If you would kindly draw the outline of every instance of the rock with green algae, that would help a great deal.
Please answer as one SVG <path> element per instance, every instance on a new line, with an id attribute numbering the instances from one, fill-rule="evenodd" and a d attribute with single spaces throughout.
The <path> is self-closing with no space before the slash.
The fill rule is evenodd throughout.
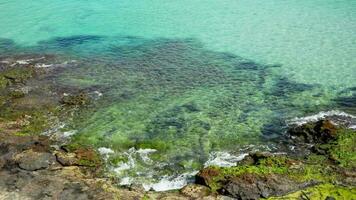
<path id="1" fill-rule="evenodd" d="M 338 199 L 348 199 L 351 194 L 355 192 L 356 179 L 355 172 L 356 167 L 355 162 L 355 149 L 356 131 L 337 126 L 329 121 L 322 120 L 320 121 L 301 126 L 302 128 L 295 127 L 291 130 L 290 135 L 296 136 L 293 141 L 297 144 L 308 143 L 312 153 L 305 157 L 292 159 L 285 155 L 275 155 L 268 153 L 255 153 L 251 154 L 237 164 L 237 166 L 225 168 L 212 166 L 201 170 L 197 176 L 197 183 L 209 186 L 215 192 L 228 195 L 237 199 L 251 199 L 270 198 L 278 196 L 284 196 L 291 193 L 296 194 L 301 194 L 304 190 L 308 191 L 316 190 L 320 191 L 327 186 L 334 187 L 336 191 L 342 190 L 344 192 L 338 192 L 339 196 L 335 195 L 321 195 L 326 197 Z M 318 196 L 310 199 L 320 199 Z M 337 184 L 346 185 L 342 187 Z M 301 199 L 308 199 L 306 196 Z"/>
<path id="2" fill-rule="evenodd" d="M 60 151 L 56 152 L 56 158 L 58 162 L 64 166 L 82 166 L 96 168 L 100 168 L 102 164 L 102 160 L 98 152 L 94 150 L 95 149 L 89 147 L 85 147 L 75 144 L 72 144 L 61 147 L 65 151 Z"/>
<path id="3" fill-rule="evenodd" d="M 308 177 L 303 177 L 307 169 L 303 169 L 302 164 L 298 161 L 282 156 L 271 155 L 267 157 L 261 157 L 251 163 L 251 161 L 247 164 L 243 164 L 233 167 L 223 168 L 225 167 L 209 167 L 202 170 L 197 176 L 197 182 L 209 186 L 213 191 L 239 199 L 256 199 L 282 195 L 310 186 L 314 185 L 318 182 L 317 179 L 312 179 Z M 258 157 L 252 154 L 251 156 L 247 156 L 245 160 Z"/>
<path id="4" fill-rule="evenodd" d="M 0 75 L 0 89 L 4 89 L 7 85 L 8 87 L 9 81 L 9 80 L 3 76 Z"/>
<path id="5" fill-rule="evenodd" d="M 15 68 L 10 68 L 4 71 L 0 72 L 0 76 L 2 80 L 1 83 L 6 82 L 6 84 L 13 83 L 11 84 L 19 83 L 23 83 L 27 80 L 35 75 L 35 69 L 31 67 L 13 67 Z"/>
<path id="6" fill-rule="evenodd" d="M 354 187 L 348 187 L 335 185 L 328 183 L 324 184 L 322 184 L 292 193 L 281 197 L 272 197 L 267 200 L 295 200 L 300 199 L 319 200 L 351 200 L 356 199 L 356 188 Z"/>
<path id="7" fill-rule="evenodd" d="M 327 143 L 332 140 L 335 140 L 337 136 L 338 129 L 339 129 L 332 121 L 328 120 L 320 120 L 316 122 L 309 122 L 304 124 L 300 126 L 291 127 L 288 131 L 289 134 L 298 142 L 303 142 L 316 144 L 319 143 Z"/>
<path id="8" fill-rule="evenodd" d="M 79 94 L 70 95 L 66 95 L 62 97 L 61 102 L 62 104 L 72 106 L 79 106 L 88 104 L 90 102 L 90 98 L 87 94 L 83 93 L 79 93 Z"/>

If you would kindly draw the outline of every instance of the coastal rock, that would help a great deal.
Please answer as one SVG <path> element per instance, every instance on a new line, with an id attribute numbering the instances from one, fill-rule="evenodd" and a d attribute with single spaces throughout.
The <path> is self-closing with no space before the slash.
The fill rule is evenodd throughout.
<path id="1" fill-rule="evenodd" d="M 89 188 L 78 183 L 68 183 L 70 184 L 66 184 L 63 190 L 59 195 L 59 200 L 66 200 L 70 199 L 77 200 L 83 200 L 94 199 L 90 196 L 89 196 L 87 191 Z"/>
<path id="2" fill-rule="evenodd" d="M 268 152 L 262 152 L 258 151 L 256 152 L 252 152 L 250 153 L 246 156 L 240 161 L 236 164 L 241 165 L 249 165 L 258 164 L 260 160 L 266 159 L 267 158 L 275 156 L 272 153 Z"/>
<path id="3" fill-rule="evenodd" d="M 288 132 L 291 137 L 298 142 L 302 142 L 316 144 L 323 144 L 327 143 L 332 140 L 335 140 L 337 136 L 337 132 L 339 128 L 333 123 L 329 120 L 320 120 L 316 122 L 309 122 L 300 126 L 296 126 L 289 129 Z"/>
<path id="4" fill-rule="evenodd" d="M 100 167 L 102 162 L 101 159 L 100 155 L 94 150 L 90 148 L 80 148 L 74 151 L 74 152 L 76 155 L 77 160 L 78 158 L 78 165 L 82 166 L 99 168 Z"/>
<path id="5" fill-rule="evenodd" d="M 195 178 L 196 178 L 196 182 L 197 184 L 209 186 L 210 184 L 214 182 L 214 177 L 216 177 L 220 175 L 220 171 L 218 169 L 212 168 L 205 168 L 198 173 Z"/>
<path id="6" fill-rule="evenodd" d="M 246 173 L 239 176 L 235 177 L 229 180 L 227 184 L 222 187 L 222 193 L 233 197 L 239 199 L 243 200 L 254 199 L 267 198 L 273 196 L 279 196 L 284 195 L 291 192 L 296 191 L 315 184 L 315 183 L 311 182 L 299 183 L 288 178 L 282 175 L 273 174 L 265 175 L 260 175 L 254 174 Z"/>
<path id="7" fill-rule="evenodd" d="M 39 152 L 35 152 L 31 150 L 23 152 L 21 154 L 17 155 L 17 161 L 20 168 L 25 170 L 32 171 L 48 168 L 55 160 L 54 156 L 53 155 L 49 153 Z"/>
<path id="8" fill-rule="evenodd" d="M 209 195 L 210 191 L 211 190 L 207 187 L 202 185 L 194 184 L 189 184 L 181 189 L 180 192 L 185 195 L 192 198 L 201 198 Z"/>
<path id="9" fill-rule="evenodd" d="M 101 166 L 101 160 L 100 156 L 95 150 L 88 148 L 79 148 L 71 152 L 62 152 L 60 151 L 56 152 L 55 157 L 56 155 L 56 160 L 63 166 L 78 166 L 93 167 L 97 167 L 97 168 Z"/>
<path id="10" fill-rule="evenodd" d="M 55 154 L 57 160 L 61 165 L 66 166 L 71 166 L 78 165 L 78 160 L 76 156 L 77 155 L 73 153 L 69 153 L 59 152 Z"/>

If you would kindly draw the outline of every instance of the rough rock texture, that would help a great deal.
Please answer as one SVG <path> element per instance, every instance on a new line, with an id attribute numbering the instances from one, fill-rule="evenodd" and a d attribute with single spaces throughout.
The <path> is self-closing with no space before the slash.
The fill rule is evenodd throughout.
<path id="1" fill-rule="evenodd" d="M 82 105 L 88 104 L 90 102 L 90 98 L 87 94 L 83 93 L 80 93 L 76 95 L 67 95 L 62 97 L 61 102 L 62 104 L 74 106 L 75 105 L 79 106 Z"/>
<path id="2" fill-rule="evenodd" d="M 330 121 L 326 120 L 321 120 L 316 122 L 310 122 L 296 127 L 292 127 L 289 131 L 289 136 L 292 136 L 292 146 L 299 145 L 305 149 L 304 153 L 299 156 L 282 154 L 278 153 L 274 154 L 267 152 L 257 152 L 251 153 L 233 167 L 216 167 L 212 166 L 202 170 L 197 174 L 196 183 L 205 185 L 211 188 L 213 192 L 230 196 L 237 199 L 282 198 L 291 193 L 296 196 L 296 199 L 308 199 L 308 195 L 313 196 L 324 196 L 332 193 L 331 197 L 336 194 L 341 197 L 351 197 L 356 185 L 355 176 L 356 163 L 355 150 L 356 152 L 355 142 L 356 132 L 341 126 L 337 126 Z M 322 191 L 322 194 L 305 194 L 304 190 L 309 191 L 318 192 Z M 333 190 L 312 189 L 316 187 L 322 188 L 326 185 Z"/>
<path id="3" fill-rule="evenodd" d="M 50 148 L 51 142 L 48 137 L 40 136 L 18 136 L 10 134 L 0 133 L 0 200 L 45 199 L 63 199 L 67 200 L 76 199 L 114 199 L 115 191 L 110 193 L 105 190 L 102 183 L 91 174 L 92 170 L 87 171 L 88 166 L 64 166 L 57 162 L 54 153 L 57 152 Z M 82 149 L 81 154 L 86 155 L 86 162 L 93 163 L 97 162 L 90 160 L 93 155 L 93 151 L 89 149 L 86 154 Z M 111 183 L 108 179 L 106 182 Z M 110 188 L 110 185 L 105 188 Z M 65 152 L 60 153 L 65 154 Z"/>
<path id="4" fill-rule="evenodd" d="M 307 183 L 299 183 L 288 178 L 283 175 L 278 175 L 274 174 L 262 176 L 260 175 L 246 173 L 242 175 L 232 178 L 227 184 L 223 186 L 222 191 L 225 194 L 241 200 L 255 199 L 266 198 L 273 196 L 279 196 L 287 194 L 291 192 L 299 190 L 315 184 L 315 183 L 311 182 Z"/>
<path id="5" fill-rule="evenodd" d="M 311 122 L 298 126 L 292 127 L 288 132 L 293 138 L 300 142 L 313 143 L 326 143 L 330 141 L 335 139 L 337 136 L 337 131 L 338 129 L 336 125 L 334 124 L 329 120 L 322 120 L 315 122 Z"/>
<path id="6" fill-rule="evenodd" d="M 190 184 L 181 189 L 181 193 L 189 197 L 194 198 L 201 198 L 206 196 L 210 194 L 210 189 L 207 187 L 202 185 L 194 184 Z"/>
<path id="7" fill-rule="evenodd" d="M 17 155 L 17 161 L 20 168 L 25 170 L 32 171 L 38 170 L 40 169 L 44 169 L 48 167 L 55 162 L 55 158 L 52 154 L 48 153 L 39 152 L 35 152 L 31 150 L 23 152 L 21 154 Z"/>

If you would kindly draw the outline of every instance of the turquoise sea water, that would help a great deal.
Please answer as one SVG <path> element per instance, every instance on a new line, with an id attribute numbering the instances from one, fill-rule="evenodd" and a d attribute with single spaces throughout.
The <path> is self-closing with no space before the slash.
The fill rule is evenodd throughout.
<path id="1" fill-rule="evenodd" d="M 65 130 L 77 130 L 74 140 L 84 143 L 114 149 L 115 162 L 110 163 L 114 173 L 121 178 L 143 179 L 149 182 L 157 182 L 163 177 L 170 178 L 195 171 L 220 152 L 240 153 L 249 144 L 267 144 L 270 139 L 282 134 L 287 120 L 329 110 L 339 110 L 355 114 L 356 60 L 356 1 L 344 0 L 219 0 L 173 1 L 153 0 L 64 0 L 60 1 L 46 0 L 25 1 L 19 0 L 0 0 L 0 53 L 7 54 L 35 52 L 64 54 L 80 61 L 78 67 L 65 69 L 53 79 L 58 85 L 76 87 L 80 90 L 103 93 L 93 106 L 82 111 L 67 123 Z"/>

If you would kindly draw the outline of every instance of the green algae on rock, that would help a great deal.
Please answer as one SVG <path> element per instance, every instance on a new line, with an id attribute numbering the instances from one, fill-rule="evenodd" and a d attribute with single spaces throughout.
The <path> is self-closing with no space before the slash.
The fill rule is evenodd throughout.
<path id="1" fill-rule="evenodd" d="M 233 167 L 216 167 L 212 166 L 201 170 L 197 176 L 197 183 L 203 184 L 209 186 L 213 191 L 231 196 L 238 199 L 248 199 L 271 198 L 275 196 L 284 196 L 280 199 L 293 199 L 293 197 L 298 197 L 310 199 L 316 199 L 329 196 L 338 199 L 347 199 L 354 196 L 356 182 L 355 175 L 355 171 L 356 167 L 355 162 L 355 147 L 356 131 L 339 126 L 329 121 L 321 120 L 316 122 L 310 122 L 302 126 L 291 128 L 289 134 L 296 137 L 302 137 L 302 139 L 294 138 L 295 144 L 301 144 L 307 142 L 314 145 L 309 146 L 311 153 L 300 157 L 292 158 L 287 155 L 282 155 L 267 153 L 251 153 Z"/>
<path id="2" fill-rule="evenodd" d="M 288 195 L 281 197 L 272 197 L 267 199 L 270 200 L 293 200 L 299 199 L 320 200 L 347 200 L 356 199 L 356 188 L 353 186 L 349 187 L 345 186 L 340 186 L 328 183 L 324 183 L 326 184 L 322 184 L 307 188 L 304 190 L 298 191 Z"/>

